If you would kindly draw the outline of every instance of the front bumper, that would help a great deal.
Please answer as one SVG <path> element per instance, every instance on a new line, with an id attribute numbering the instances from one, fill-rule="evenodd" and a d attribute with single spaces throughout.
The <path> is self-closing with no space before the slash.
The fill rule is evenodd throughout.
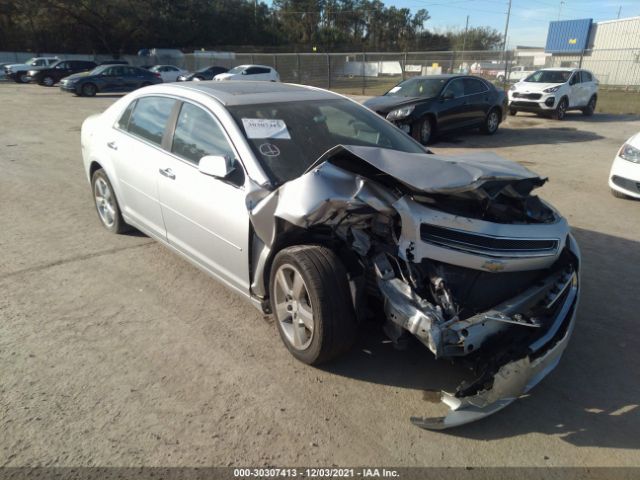
<path id="1" fill-rule="evenodd" d="M 510 91 L 508 97 L 508 102 L 509 108 L 522 111 L 539 112 L 548 112 L 552 111 L 556 108 L 558 99 L 556 93 L 528 93 L 528 94 Z"/>
<path id="2" fill-rule="evenodd" d="M 69 84 L 61 83 L 59 87 L 61 91 L 69 92 L 72 93 L 76 93 L 77 91 L 77 85 L 75 84 Z"/>
<path id="3" fill-rule="evenodd" d="M 377 263 L 378 283 L 385 300 L 385 313 L 388 320 L 385 330 L 391 338 L 398 337 L 401 329 L 410 332 L 436 355 L 451 359 L 455 357 L 468 355 L 467 359 L 475 357 L 477 377 L 473 382 L 460 384 L 454 392 L 441 392 L 441 399 L 451 410 L 445 417 L 428 418 L 413 416 L 411 422 L 425 429 L 444 429 L 461 425 L 481 419 L 504 408 L 531 389 L 556 367 L 567 345 L 573 330 L 579 297 L 579 277 L 580 253 L 576 241 L 568 235 L 565 260 L 552 269 L 552 273 L 518 295 L 486 311 L 463 320 L 450 320 L 443 323 L 436 308 L 416 295 L 408 285 L 390 276 L 383 262 Z"/>
<path id="4" fill-rule="evenodd" d="M 631 197 L 640 199 L 640 164 L 632 162 L 616 156 L 612 165 L 609 177 L 609 187 Z"/>

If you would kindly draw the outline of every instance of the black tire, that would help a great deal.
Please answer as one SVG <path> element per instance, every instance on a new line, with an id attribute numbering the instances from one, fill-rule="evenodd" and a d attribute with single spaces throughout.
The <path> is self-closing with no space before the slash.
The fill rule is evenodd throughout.
<path id="1" fill-rule="evenodd" d="M 427 145 L 433 141 L 434 137 L 434 123 L 430 117 L 427 117 L 415 122 L 411 126 L 411 136 L 416 140 L 423 145 Z"/>
<path id="2" fill-rule="evenodd" d="M 591 116 L 594 114 L 596 106 L 597 100 L 597 98 L 594 94 L 590 99 L 588 104 L 586 105 L 588 106 L 581 110 L 584 116 Z"/>
<path id="3" fill-rule="evenodd" d="M 80 89 L 80 92 L 82 96 L 91 97 L 95 96 L 97 93 L 97 86 L 92 83 L 87 83 L 83 85 L 82 85 Z"/>
<path id="4" fill-rule="evenodd" d="M 26 73 L 24 72 L 17 72 L 15 76 L 15 82 L 18 83 L 28 83 L 28 81 L 26 79 Z"/>
<path id="5" fill-rule="evenodd" d="M 518 110 L 511 108 L 508 110 L 508 114 L 511 116 L 513 116 L 517 115 L 518 111 Z"/>
<path id="6" fill-rule="evenodd" d="M 271 306 L 278 331 L 285 345 L 294 357 L 306 364 L 317 365 L 328 361 L 349 350 L 355 341 L 356 323 L 346 271 L 342 263 L 333 251 L 321 245 L 302 245 L 285 248 L 277 254 L 272 265 L 269 286 Z M 293 321 L 303 326 L 302 320 L 296 320 L 294 313 L 301 310 L 297 307 L 284 309 L 277 307 L 278 294 L 282 300 L 281 280 L 276 287 L 276 278 L 281 273 L 291 272 L 293 268 L 302 277 L 306 306 L 312 312 L 313 332 L 310 336 L 308 345 L 297 349 L 285 333 L 283 324 L 291 324 L 294 329 Z M 293 287 L 291 293 L 293 297 Z"/>
<path id="7" fill-rule="evenodd" d="M 556 108 L 553 112 L 553 118 L 557 120 L 562 120 L 565 118 L 567 109 L 568 107 L 568 101 L 566 97 L 563 97 L 559 102 Z"/>
<path id="8" fill-rule="evenodd" d="M 41 80 L 40 84 L 45 86 L 50 87 L 54 86 L 55 82 L 55 80 L 53 77 L 49 76 L 46 76 Z"/>
<path id="9" fill-rule="evenodd" d="M 499 110 L 496 108 L 492 108 L 488 113 L 485 119 L 481 128 L 482 132 L 488 135 L 492 135 L 496 133 L 499 127 L 501 120 L 501 116 Z"/>
<path id="10" fill-rule="evenodd" d="M 119 234 L 124 233 L 132 228 L 123 220 L 120 208 L 113 188 L 105 171 L 101 167 L 92 174 L 91 182 L 92 192 L 97 213 L 101 223 L 110 233 Z M 100 188 L 96 185 L 101 181 L 105 183 L 113 200 L 111 205 L 113 209 L 113 223 L 106 222 L 98 203 L 97 194 Z"/>
<path id="11" fill-rule="evenodd" d="M 616 190 L 612 188 L 610 188 L 610 191 L 613 196 L 620 199 L 628 199 L 632 198 L 623 193 Z"/>

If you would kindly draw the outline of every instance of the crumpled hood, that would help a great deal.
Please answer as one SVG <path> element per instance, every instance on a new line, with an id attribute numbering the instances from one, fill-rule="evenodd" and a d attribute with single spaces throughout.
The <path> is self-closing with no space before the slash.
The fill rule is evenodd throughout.
<path id="1" fill-rule="evenodd" d="M 374 97 L 364 102 L 363 105 L 375 111 L 386 113 L 394 109 L 409 105 L 415 104 L 416 103 L 429 101 L 431 99 L 424 97 L 410 97 L 388 96 L 384 96 Z"/>
<path id="2" fill-rule="evenodd" d="M 338 145 L 325 153 L 307 171 L 311 170 L 324 161 L 332 162 L 347 152 L 368 164 L 382 174 L 390 175 L 413 190 L 433 194 L 456 194 L 476 189 L 486 182 L 495 181 L 516 182 L 522 180 L 532 180 L 533 186 L 540 186 L 548 180 L 514 162 L 507 160 L 488 152 L 481 152 L 452 156 L 442 156 L 433 154 L 409 153 L 382 148 L 347 145 Z M 351 169 L 341 161 L 339 167 Z"/>

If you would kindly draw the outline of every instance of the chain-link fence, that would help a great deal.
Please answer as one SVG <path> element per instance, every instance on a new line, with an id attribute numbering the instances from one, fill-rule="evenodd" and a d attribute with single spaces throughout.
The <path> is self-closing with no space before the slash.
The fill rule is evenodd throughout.
<path id="1" fill-rule="evenodd" d="M 453 73 L 468 73 L 481 76 L 497 83 L 505 83 L 517 81 L 536 69 L 546 67 L 581 67 L 592 71 L 603 87 L 640 91 L 640 49 L 600 50 L 586 50 L 582 55 L 553 55 L 523 56 L 522 52 L 508 51 L 448 51 L 387 53 L 365 52 L 341 53 L 261 53 L 197 52 L 180 56 L 154 56 L 146 57 L 127 55 L 120 57 L 132 65 L 141 66 L 160 64 L 172 64 L 191 71 L 214 65 L 230 68 L 241 64 L 259 64 L 273 66 L 279 73 L 282 81 L 310 85 L 329 89 L 348 94 L 374 95 L 382 93 L 410 76 Z M 47 54 L 43 53 L 39 56 L 56 56 L 61 59 L 83 59 L 101 62 L 111 59 L 109 55 Z M 0 63 L 10 62 L 19 63 L 33 57 L 33 53 L 17 52 L 0 52 Z"/>

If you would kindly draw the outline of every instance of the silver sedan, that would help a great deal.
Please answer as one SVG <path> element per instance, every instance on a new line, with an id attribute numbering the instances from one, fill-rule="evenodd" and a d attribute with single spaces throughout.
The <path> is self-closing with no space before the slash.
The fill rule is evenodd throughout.
<path id="1" fill-rule="evenodd" d="M 237 81 L 162 85 L 143 88 L 118 100 L 102 114 L 89 117 L 82 126 L 81 142 L 84 164 L 102 226 L 118 234 L 134 226 L 175 251 L 252 302 L 262 312 L 272 314 L 284 344 L 296 358 L 312 366 L 331 360 L 351 348 L 362 322 L 379 320 L 389 338 L 400 346 L 413 335 L 434 355 L 473 366 L 477 379 L 441 396 L 452 411 L 442 418 L 411 418 L 420 427 L 440 429 L 467 423 L 500 410 L 533 387 L 557 364 L 571 334 L 578 300 L 580 253 L 563 216 L 531 192 L 547 181 L 526 168 L 492 155 L 476 154 L 448 157 L 435 155 L 381 117 L 346 97 L 315 88 L 275 83 Z M 382 308 L 364 308 L 368 303 Z"/>

